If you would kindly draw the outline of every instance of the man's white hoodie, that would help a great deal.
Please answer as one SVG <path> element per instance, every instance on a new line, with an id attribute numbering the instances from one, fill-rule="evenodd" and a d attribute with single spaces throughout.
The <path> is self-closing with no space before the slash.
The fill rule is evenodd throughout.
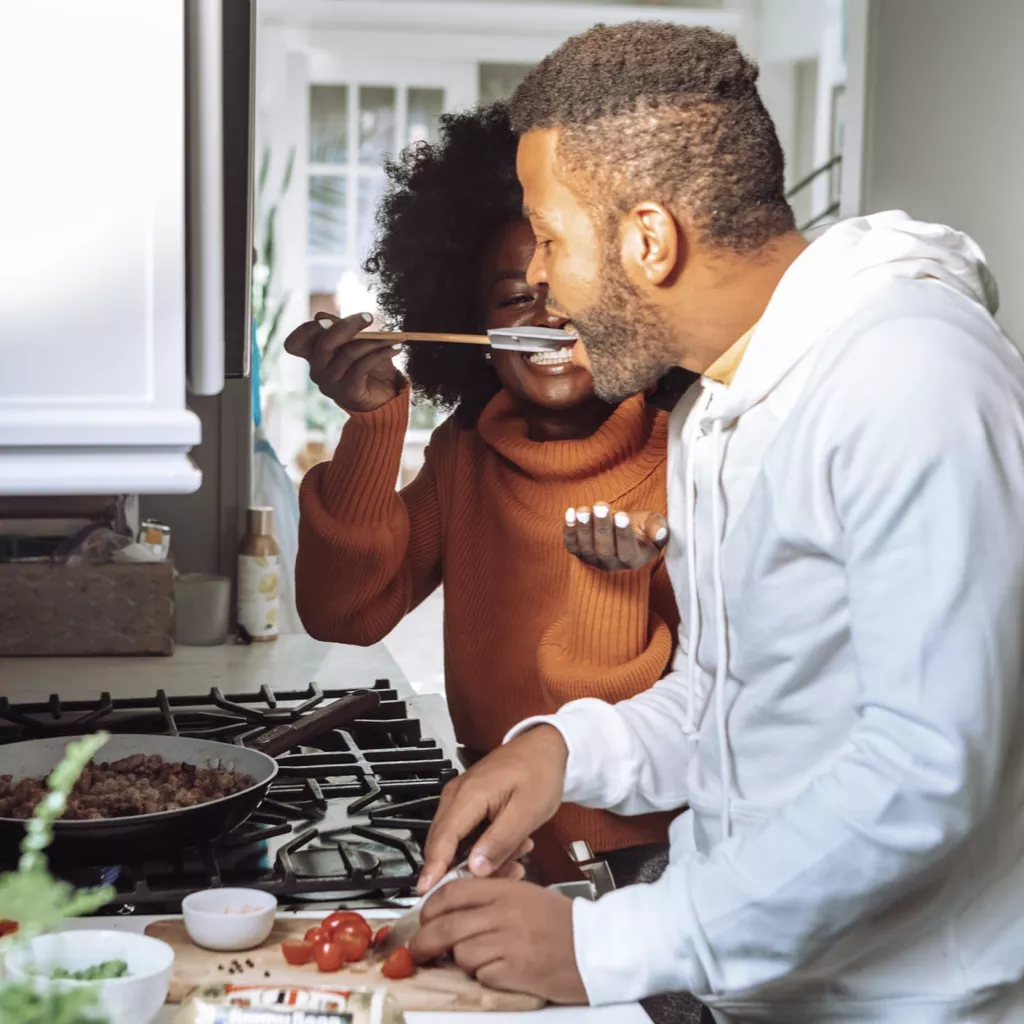
<path id="1" fill-rule="evenodd" d="M 547 720 L 561 729 L 570 750 L 564 800 L 630 814 L 688 806 L 672 827 L 671 863 L 661 880 L 574 905 L 576 957 L 592 1004 L 619 1002 L 666 990 L 690 990 L 712 1007 L 718 1021 L 829 1022 L 1024 1022 L 1024 539 L 1024 364 L 993 318 L 997 297 L 980 250 L 968 236 L 892 212 L 840 223 L 808 248 L 784 275 L 728 388 L 704 378 L 683 399 L 670 425 L 668 562 L 685 633 L 673 672 L 648 692 L 616 705 L 581 699 Z"/>

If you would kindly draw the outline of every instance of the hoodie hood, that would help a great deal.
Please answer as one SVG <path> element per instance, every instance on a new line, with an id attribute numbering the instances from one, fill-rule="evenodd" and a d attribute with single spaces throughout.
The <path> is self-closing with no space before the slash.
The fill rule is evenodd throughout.
<path id="1" fill-rule="evenodd" d="M 732 383 L 707 419 L 708 425 L 717 420 L 726 425 L 764 399 L 815 344 L 880 289 L 896 279 L 936 279 L 994 314 L 998 307 L 998 289 L 981 249 L 970 236 L 946 226 L 915 221 L 902 211 L 891 211 L 845 220 L 827 231 L 803 252 L 785 273 L 755 330 L 748 349 Z M 771 346 L 758 346 L 759 335 L 773 338 Z"/>

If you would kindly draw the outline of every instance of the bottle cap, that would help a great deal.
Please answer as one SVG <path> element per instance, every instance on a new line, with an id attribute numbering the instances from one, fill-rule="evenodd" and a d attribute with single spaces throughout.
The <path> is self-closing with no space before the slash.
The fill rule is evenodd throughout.
<path id="1" fill-rule="evenodd" d="M 273 536 L 273 507 L 250 507 L 247 511 L 247 532 L 252 535 Z"/>

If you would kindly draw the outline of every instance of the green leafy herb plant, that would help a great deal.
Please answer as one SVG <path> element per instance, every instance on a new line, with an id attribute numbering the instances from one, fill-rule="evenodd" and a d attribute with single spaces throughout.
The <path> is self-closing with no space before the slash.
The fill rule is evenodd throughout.
<path id="1" fill-rule="evenodd" d="M 109 887 L 79 890 L 51 875 L 45 853 L 53 838 L 53 822 L 63 813 L 73 786 L 87 764 L 108 739 L 108 733 L 99 733 L 69 742 L 64 758 L 51 774 L 47 782 L 48 794 L 38 805 L 27 826 L 17 870 L 0 875 L 0 919 L 18 922 L 18 931 L 0 942 L 0 951 L 54 929 L 65 919 L 91 914 L 109 902 L 114 893 Z M 30 984 L 0 982 L 0 1023 L 5 1024 L 102 1024 L 104 1017 L 95 1004 L 95 994 L 87 988 L 39 993 Z"/>

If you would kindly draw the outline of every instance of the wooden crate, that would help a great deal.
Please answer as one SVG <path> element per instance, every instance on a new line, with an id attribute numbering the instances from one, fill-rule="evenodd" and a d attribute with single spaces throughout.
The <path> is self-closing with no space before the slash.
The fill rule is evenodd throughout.
<path id="1" fill-rule="evenodd" d="M 172 563 L 113 564 L 68 566 L 40 563 L 0 564 L 0 656 L 171 655 L 174 649 L 174 591 Z"/>

